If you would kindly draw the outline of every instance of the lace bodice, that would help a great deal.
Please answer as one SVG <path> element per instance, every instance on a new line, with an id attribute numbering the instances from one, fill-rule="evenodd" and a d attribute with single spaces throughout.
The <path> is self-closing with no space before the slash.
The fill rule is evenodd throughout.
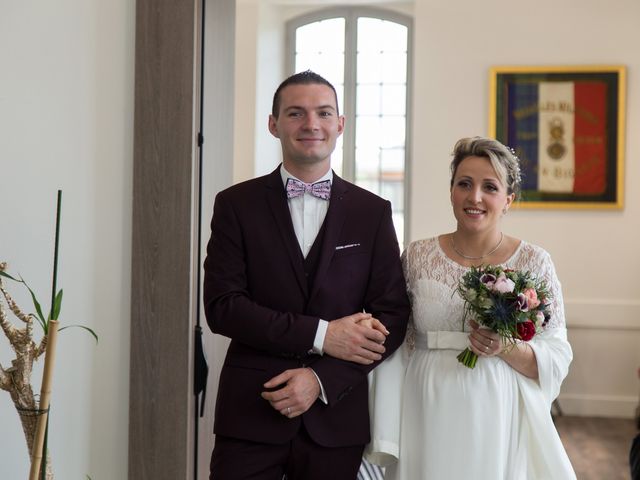
<path id="1" fill-rule="evenodd" d="M 445 255 L 439 244 L 438 237 L 412 242 L 402 254 L 403 267 L 412 308 L 412 319 L 409 332 L 411 337 L 414 331 L 423 332 L 436 330 L 445 331 L 461 331 L 464 313 L 462 299 L 456 292 L 459 279 L 470 269 L 457 263 Z M 565 328 L 564 308 L 560 282 L 556 275 L 554 266 L 548 253 L 540 247 L 522 241 L 515 252 L 503 265 L 509 269 L 529 271 L 545 281 L 553 298 L 550 309 L 551 317 L 546 328 Z"/>

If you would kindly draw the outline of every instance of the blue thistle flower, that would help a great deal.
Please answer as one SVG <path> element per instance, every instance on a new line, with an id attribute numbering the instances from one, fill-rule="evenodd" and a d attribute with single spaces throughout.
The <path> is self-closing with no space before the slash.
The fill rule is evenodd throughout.
<path id="1" fill-rule="evenodd" d="M 510 317 L 512 312 L 512 308 L 510 303 L 505 298 L 501 296 L 494 297 L 494 304 L 491 310 L 491 315 L 494 321 L 494 324 L 499 328 L 500 326 L 507 327 L 510 323 Z"/>

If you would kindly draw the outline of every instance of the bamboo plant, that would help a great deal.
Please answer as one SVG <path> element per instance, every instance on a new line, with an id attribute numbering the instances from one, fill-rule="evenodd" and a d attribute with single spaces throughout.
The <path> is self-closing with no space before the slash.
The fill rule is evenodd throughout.
<path id="1" fill-rule="evenodd" d="M 58 190 L 58 203 L 56 225 L 53 284 L 51 307 L 47 316 L 44 315 L 42 307 L 33 290 L 21 276 L 10 275 L 7 271 L 8 267 L 6 262 L 0 263 L 0 326 L 15 354 L 10 367 L 6 367 L 0 364 L 0 389 L 8 391 L 20 420 L 30 458 L 34 458 L 35 439 L 39 416 L 46 412 L 42 410 L 31 383 L 34 362 L 38 360 L 47 350 L 49 328 L 51 321 L 57 322 L 61 311 L 63 294 L 62 289 L 56 291 L 56 283 L 61 193 Z M 19 283 L 27 289 L 30 295 L 35 309 L 35 313 L 28 313 L 16 303 L 9 291 L 6 281 Z M 53 480 L 51 457 L 46 454 L 46 444 L 43 449 L 45 454 L 43 468 L 39 469 L 41 479 Z M 98 342 L 98 337 L 92 329 L 81 325 L 71 325 L 60 328 L 60 331 L 72 327 L 78 327 L 87 330 Z M 37 332 L 41 329 L 43 335 L 38 339 Z M 9 319 L 11 313 L 18 322 Z"/>

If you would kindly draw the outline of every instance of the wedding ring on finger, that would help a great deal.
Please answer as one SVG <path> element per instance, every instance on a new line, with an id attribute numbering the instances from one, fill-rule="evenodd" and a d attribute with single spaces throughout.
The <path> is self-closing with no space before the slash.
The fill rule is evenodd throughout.
<path id="1" fill-rule="evenodd" d="M 493 339 L 490 339 L 490 345 L 491 347 L 494 341 Z"/>
<path id="2" fill-rule="evenodd" d="M 288 406 L 286 410 L 287 412 L 287 416 L 290 416 L 291 412 L 290 406 L 289 408 Z"/>
<path id="3" fill-rule="evenodd" d="M 489 346 L 485 346 L 485 352 L 488 352 L 489 348 Z"/>

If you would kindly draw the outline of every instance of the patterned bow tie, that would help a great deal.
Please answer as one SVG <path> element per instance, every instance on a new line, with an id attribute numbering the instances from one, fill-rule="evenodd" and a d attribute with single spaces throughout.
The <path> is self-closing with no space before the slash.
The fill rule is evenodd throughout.
<path id="1" fill-rule="evenodd" d="M 305 183 L 293 178 L 288 178 L 286 185 L 287 198 L 294 198 L 303 195 L 304 193 L 308 193 L 318 198 L 329 201 L 331 192 L 331 184 L 330 180 L 326 180 L 310 184 Z"/>

